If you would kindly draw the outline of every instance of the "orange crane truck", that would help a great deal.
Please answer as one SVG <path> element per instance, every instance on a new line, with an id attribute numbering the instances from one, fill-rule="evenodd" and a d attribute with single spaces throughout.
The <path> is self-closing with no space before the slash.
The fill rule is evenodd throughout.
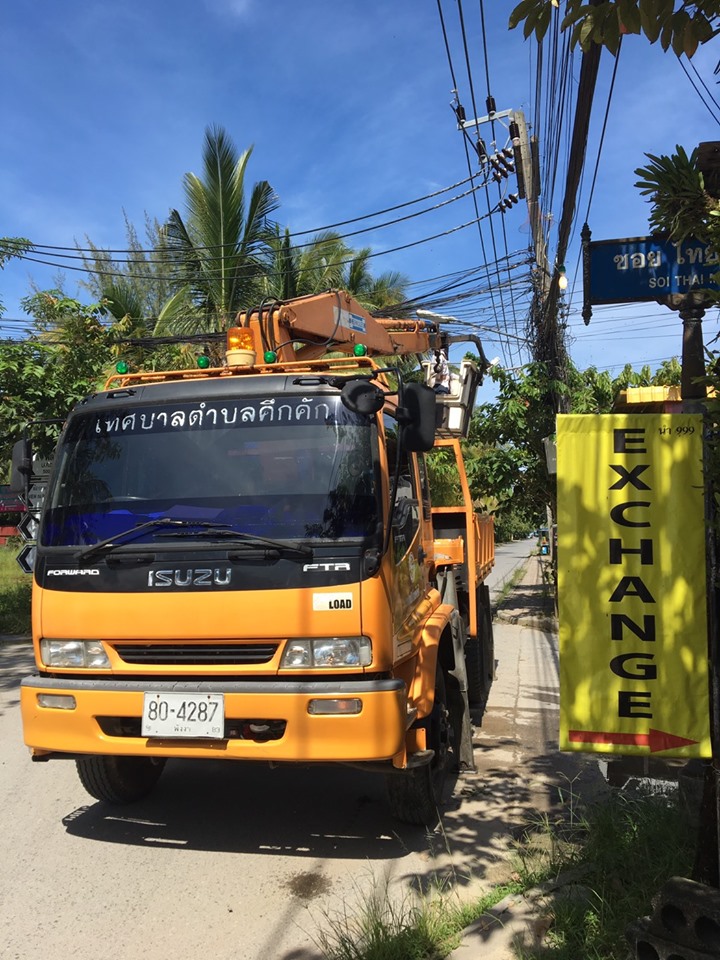
<path id="1" fill-rule="evenodd" d="M 429 322 L 373 318 L 345 292 L 262 303 L 228 331 L 226 362 L 190 370 L 136 373 L 123 368 L 70 412 L 60 434 L 42 507 L 33 568 L 32 623 L 36 672 L 21 683 L 23 734 L 34 761 L 73 757 L 83 785 L 94 798 L 113 803 L 136 802 L 154 787 L 168 758 L 363 765 L 385 773 L 390 809 L 405 822 L 432 824 L 448 772 L 473 768 L 470 704 L 483 704 L 493 677 L 494 661 L 489 596 L 484 580 L 494 561 L 492 520 L 473 511 L 459 440 L 466 430 L 486 360 L 479 341 L 480 365 L 464 361 L 451 393 L 439 397 L 426 383 L 410 382 L 378 359 L 445 352 L 453 338 Z M 425 455 L 435 447 L 449 450 L 461 496 L 454 506 L 433 506 Z M 33 456 L 29 439 L 13 450 L 13 484 L 26 487 Z"/>

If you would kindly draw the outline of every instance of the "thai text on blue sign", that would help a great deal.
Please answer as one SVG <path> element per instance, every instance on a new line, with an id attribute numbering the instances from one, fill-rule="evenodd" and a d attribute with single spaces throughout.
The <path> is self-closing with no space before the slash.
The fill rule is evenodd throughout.
<path id="1" fill-rule="evenodd" d="M 600 241 L 592 241 L 588 244 L 590 257 L 590 303 L 597 304 L 654 300 L 673 294 L 682 294 L 701 290 L 720 291 L 718 276 L 720 265 L 718 255 L 708 245 L 691 237 L 678 244 L 650 237 Z"/>

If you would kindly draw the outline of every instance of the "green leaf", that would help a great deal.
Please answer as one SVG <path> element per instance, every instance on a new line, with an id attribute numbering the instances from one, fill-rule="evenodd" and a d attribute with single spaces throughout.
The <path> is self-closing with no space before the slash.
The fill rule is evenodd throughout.
<path id="1" fill-rule="evenodd" d="M 541 11 L 538 20 L 535 31 L 537 41 L 541 42 L 544 37 L 551 22 L 552 14 L 552 7 L 550 4 L 546 4 Z"/>
<path id="2" fill-rule="evenodd" d="M 593 13 L 591 11 L 587 16 L 582 25 L 579 38 L 579 42 L 582 50 L 586 51 L 589 47 L 592 41 L 593 32 L 595 28 L 595 22 Z"/>
<path id="3" fill-rule="evenodd" d="M 681 10 L 673 15 L 672 20 L 673 37 L 672 38 L 672 48 L 676 56 L 680 57 L 684 51 L 684 35 L 690 21 L 689 15 L 685 12 Z"/>
<path id="4" fill-rule="evenodd" d="M 613 12 L 606 20 L 604 28 L 602 40 L 605 46 L 613 56 L 616 56 L 619 48 L 620 40 L 620 24 Z"/>
<path id="5" fill-rule="evenodd" d="M 660 43 L 663 51 L 667 51 L 669 49 L 672 39 L 672 23 L 670 19 L 664 22 L 660 36 Z"/>
<path id="6" fill-rule="evenodd" d="M 540 0 L 540 2 L 536 3 L 530 11 L 525 21 L 523 31 L 524 39 L 527 40 L 534 30 L 539 18 L 542 8 L 543 0 Z"/>
<path id="7" fill-rule="evenodd" d="M 641 25 L 642 31 L 651 44 L 655 43 L 660 35 L 661 25 L 659 21 L 656 17 L 645 16 L 641 11 Z"/>
<path id="8" fill-rule="evenodd" d="M 587 7 L 583 6 L 578 6 L 568 11 L 561 22 L 561 30 L 563 31 L 571 26 L 586 15 Z"/>
<path id="9" fill-rule="evenodd" d="M 605 23 L 608 11 L 608 3 L 603 3 L 595 7 L 594 16 L 594 27 L 592 35 L 592 42 L 600 45 L 603 43 L 604 35 Z"/>
<path id="10" fill-rule="evenodd" d="M 619 24 L 623 27 L 625 32 L 629 34 L 639 34 L 641 30 L 641 15 L 636 0 L 619 0 L 618 7 L 618 14 Z"/>
<path id="11" fill-rule="evenodd" d="M 686 26 L 683 38 L 683 51 L 689 60 L 690 60 L 698 48 L 699 40 L 695 32 L 694 23 L 691 19 Z"/>
<path id="12" fill-rule="evenodd" d="M 508 25 L 508 29 L 512 30 L 518 25 L 520 21 L 526 18 L 533 6 L 538 6 L 544 2 L 544 0 L 522 0 L 513 10 L 510 15 Z"/>
<path id="13" fill-rule="evenodd" d="M 583 20 L 575 25 L 574 29 L 572 34 L 570 44 L 572 50 L 580 43 L 580 38 L 584 24 Z"/>
<path id="14" fill-rule="evenodd" d="M 704 44 L 715 36 L 716 32 L 711 23 L 702 13 L 697 12 L 693 18 L 695 36 L 696 35 L 700 44 Z"/>

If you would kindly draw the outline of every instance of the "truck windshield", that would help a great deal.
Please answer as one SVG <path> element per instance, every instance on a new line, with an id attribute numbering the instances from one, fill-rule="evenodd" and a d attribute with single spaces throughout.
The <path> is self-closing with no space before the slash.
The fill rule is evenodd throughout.
<path id="1" fill-rule="evenodd" d="M 373 419 L 346 411 L 337 396 L 312 398 L 290 397 L 197 403 L 125 404 L 72 416 L 63 434 L 47 499 L 40 540 L 47 547 L 92 545 L 157 517 L 210 521 L 244 533 L 275 538 L 311 540 L 367 539 L 377 536 L 379 510 L 373 456 Z M 132 539 L 133 546 L 163 538 L 163 528 L 149 524 L 146 532 Z"/>

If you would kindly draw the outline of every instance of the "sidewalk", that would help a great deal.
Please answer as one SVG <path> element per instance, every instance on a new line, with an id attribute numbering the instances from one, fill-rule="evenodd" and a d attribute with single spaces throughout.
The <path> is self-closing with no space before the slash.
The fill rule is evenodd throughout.
<path id="1" fill-rule="evenodd" d="M 514 960 L 530 947 L 540 945 L 547 930 L 548 908 L 543 898 L 550 892 L 551 883 L 525 894 L 509 895 L 464 930 L 460 945 L 448 956 L 448 960 Z M 522 579 L 499 604 L 494 612 L 495 623 L 528 628 L 534 632 L 521 642 L 522 648 L 540 642 L 541 635 L 556 634 L 557 628 L 552 585 L 545 581 L 550 567 L 547 557 L 529 556 Z M 540 780 L 544 774 L 528 770 L 527 776 Z"/>
<path id="2" fill-rule="evenodd" d="M 494 611 L 494 620 L 505 623 L 534 627 L 554 632 L 558 629 L 553 594 L 553 587 L 548 578 L 551 570 L 549 558 L 533 555 L 528 558 L 524 574 L 520 581 L 500 603 Z"/>

